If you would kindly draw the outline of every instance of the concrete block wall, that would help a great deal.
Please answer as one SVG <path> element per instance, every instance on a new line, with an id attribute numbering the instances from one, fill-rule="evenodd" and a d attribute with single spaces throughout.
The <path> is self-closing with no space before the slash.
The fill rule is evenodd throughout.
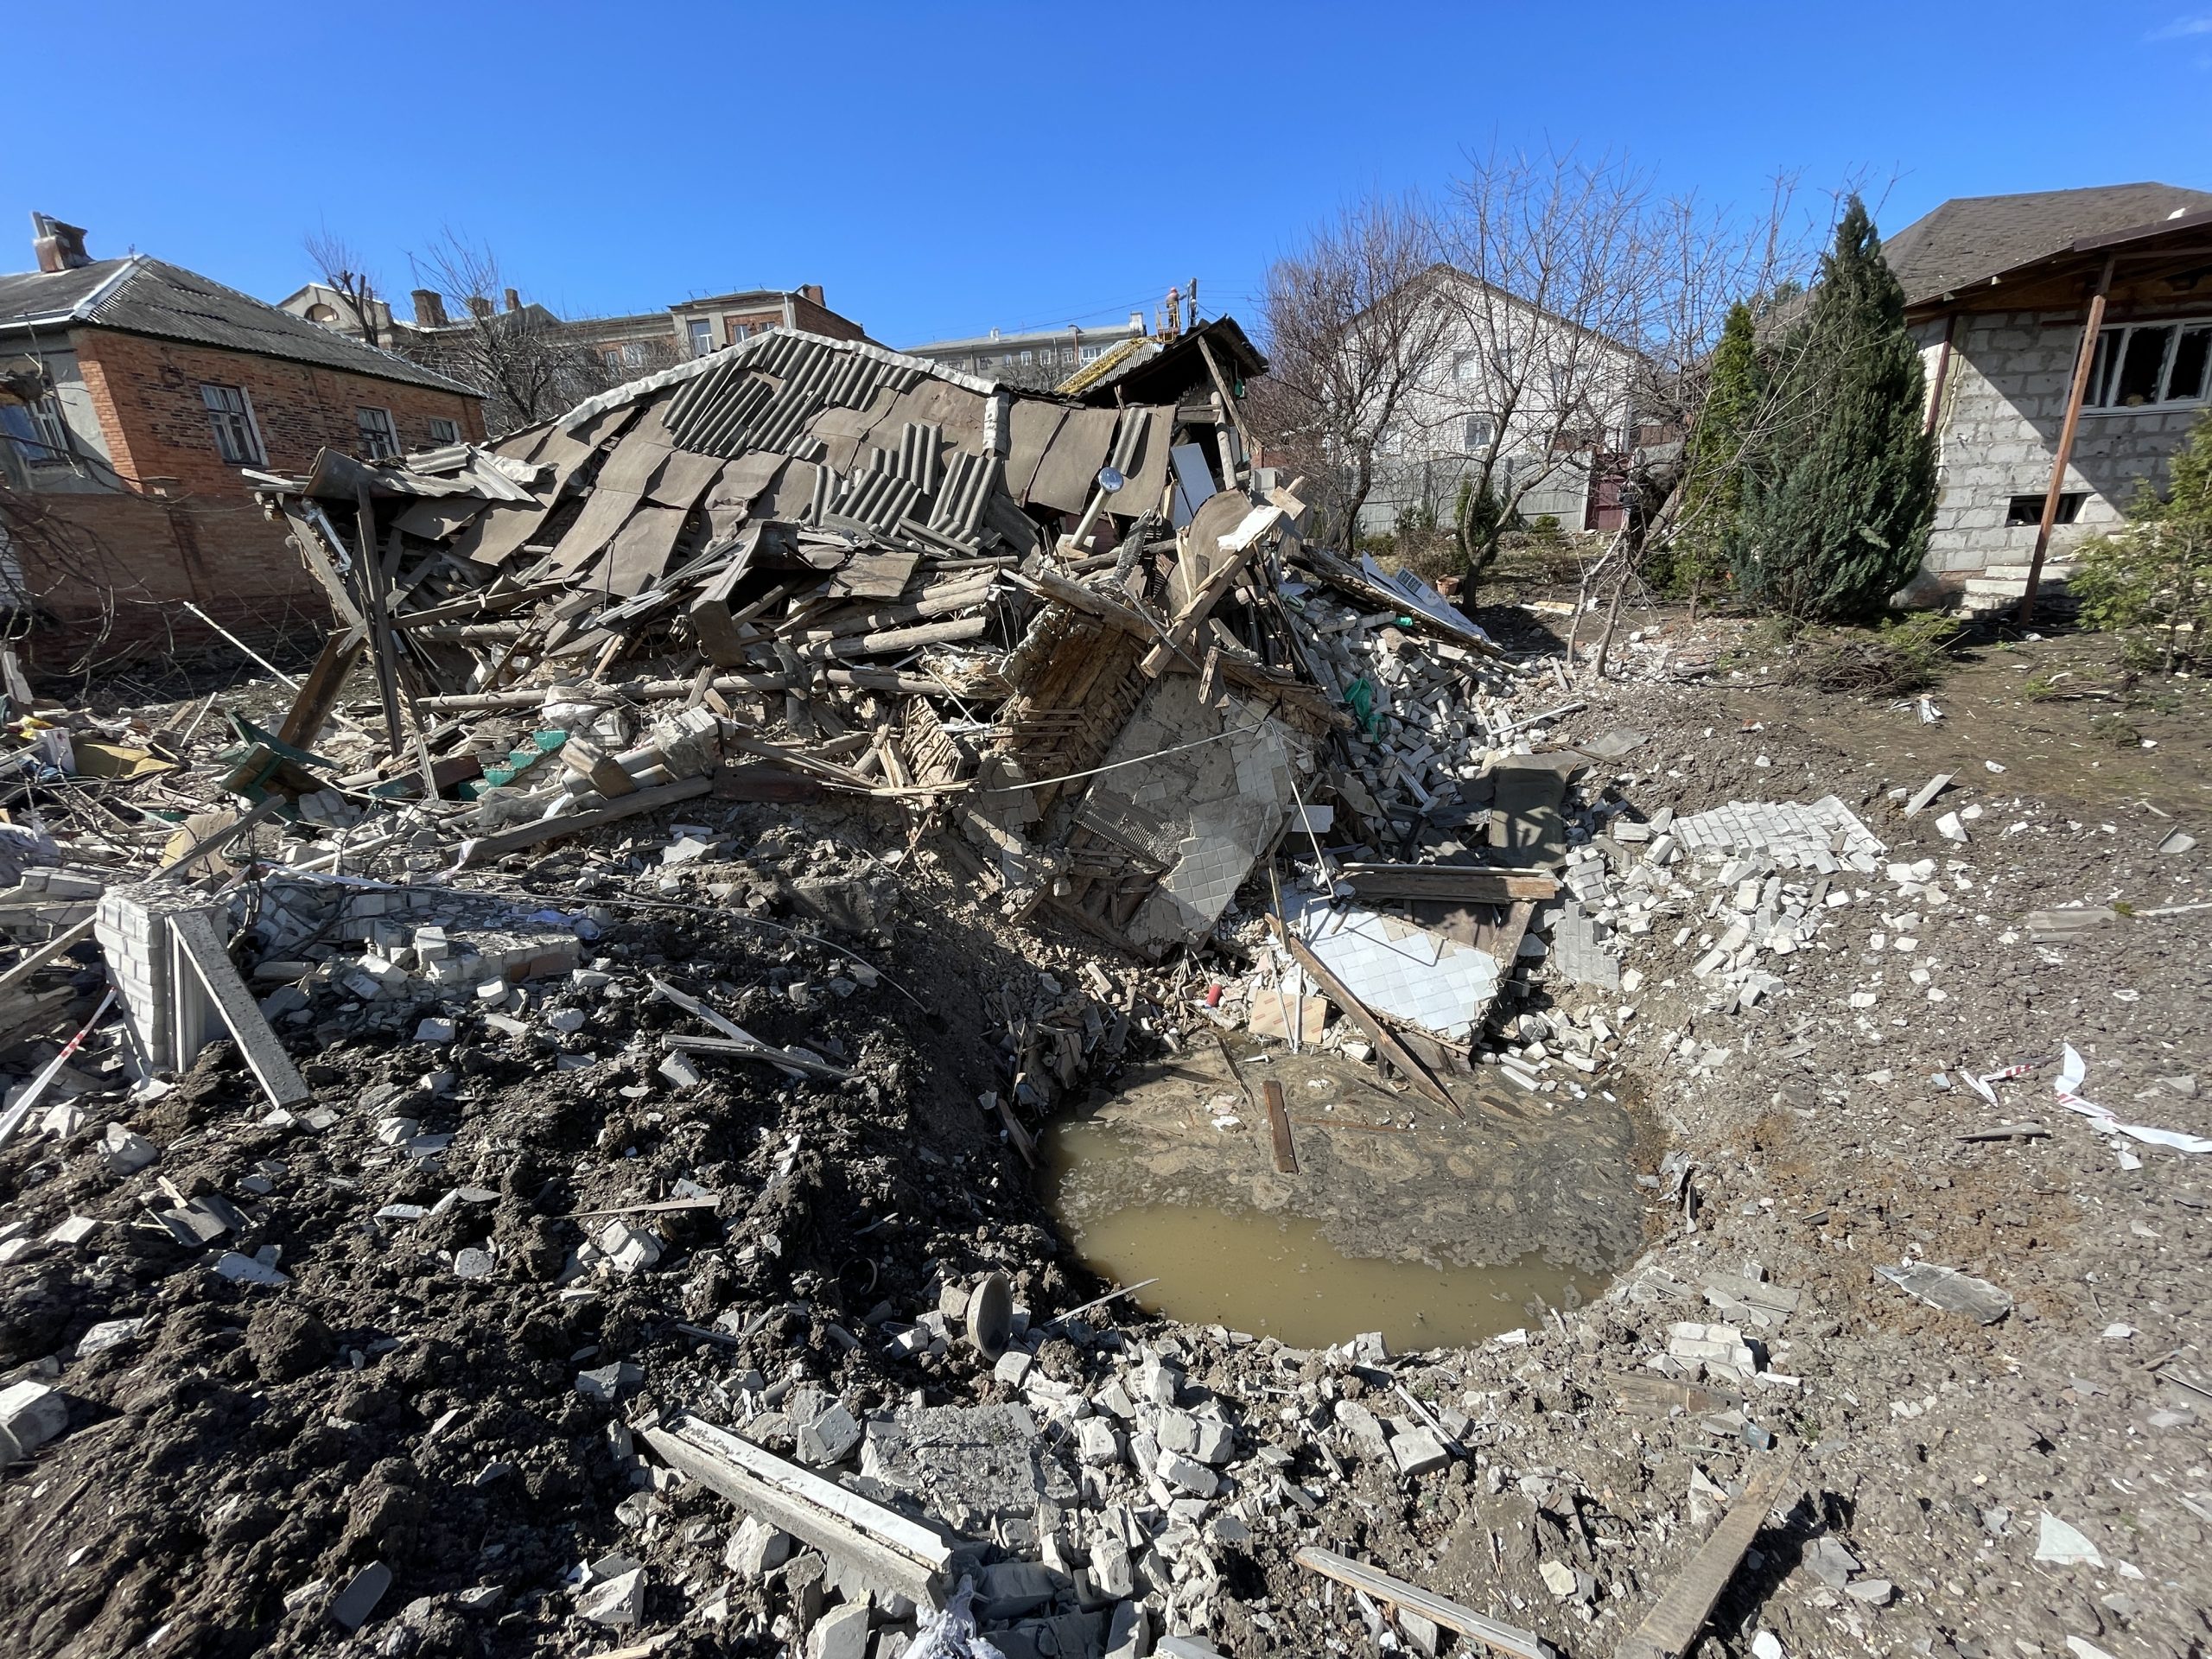
<path id="1" fill-rule="evenodd" d="M 227 931 L 228 914 L 191 889 L 174 884 L 150 882 L 110 889 L 100 898 L 93 931 L 124 1004 L 126 1021 L 140 1055 L 153 1070 L 181 1070 L 192 1056 L 181 1058 L 174 1018 L 175 985 L 168 921 L 174 915 L 196 911 L 215 918 L 219 931 Z"/>
<path id="2" fill-rule="evenodd" d="M 2007 525 L 2011 497 L 2045 492 L 2082 337 L 2079 313 L 1990 312 L 1959 316 L 1938 423 L 1940 475 L 1938 501 L 1923 573 L 1951 584 L 1994 567 L 2024 566 L 2032 555 L 2037 527 Z M 2083 412 L 2064 488 L 2086 495 L 2075 524 L 2057 527 L 2050 556 L 2057 561 L 2078 541 L 2117 525 L 2140 480 L 2163 482 L 2165 464 L 2200 412 L 2193 409 Z M 1945 324 L 1939 319 L 1916 328 L 1931 387 Z"/>

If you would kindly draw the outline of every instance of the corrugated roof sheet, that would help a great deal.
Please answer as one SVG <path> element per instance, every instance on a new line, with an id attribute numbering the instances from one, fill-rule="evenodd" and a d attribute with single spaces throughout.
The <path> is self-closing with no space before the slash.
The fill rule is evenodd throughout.
<path id="1" fill-rule="evenodd" d="M 39 326 L 105 327 L 289 360 L 474 397 L 482 393 L 391 353 L 374 348 L 167 262 L 140 255 L 56 273 L 36 272 L 0 276 L 0 332 Z"/>

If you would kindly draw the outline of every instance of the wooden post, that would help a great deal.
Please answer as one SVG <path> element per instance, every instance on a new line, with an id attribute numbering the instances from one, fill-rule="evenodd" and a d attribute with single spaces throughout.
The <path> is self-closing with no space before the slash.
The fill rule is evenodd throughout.
<path id="1" fill-rule="evenodd" d="M 2016 620 L 2024 626 L 2032 620 L 2041 573 L 2061 503 L 2063 486 L 2104 316 L 2116 256 L 2107 257 L 2088 308 L 2080 348 L 2025 585 Z"/>
<path id="2" fill-rule="evenodd" d="M 378 679 L 390 753 L 396 758 L 404 753 L 405 746 L 396 672 L 391 658 L 392 646 L 384 578 L 375 544 L 375 522 L 372 496 L 365 484 L 356 493 L 357 522 L 353 553 L 358 565 L 357 575 L 365 599 L 369 651 Z"/>
<path id="3" fill-rule="evenodd" d="M 1945 331 L 1942 340 L 1923 429 L 1923 435 L 1934 435 L 1940 422 L 1942 401 L 1946 389 L 1952 357 L 1957 312 L 1947 313 Z"/>

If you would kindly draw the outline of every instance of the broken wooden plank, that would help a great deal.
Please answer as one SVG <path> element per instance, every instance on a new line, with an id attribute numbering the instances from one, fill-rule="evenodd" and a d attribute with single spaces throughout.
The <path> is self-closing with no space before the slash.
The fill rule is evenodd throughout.
<path id="1" fill-rule="evenodd" d="M 1279 1173 L 1297 1175 L 1299 1169 L 1282 1085 L 1271 1078 L 1263 1081 L 1262 1088 L 1264 1106 L 1271 1134 L 1274 1167 Z"/>
<path id="2" fill-rule="evenodd" d="M 1258 543 L 1256 537 L 1240 549 L 1230 552 L 1206 575 L 1189 601 L 1170 623 L 1164 636 L 1141 661 L 1141 671 L 1149 677 L 1157 678 L 1177 656 L 1187 657 L 1201 624 L 1243 571 Z"/>
<path id="3" fill-rule="evenodd" d="M 705 1037 L 672 1033 L 664 1039 L 664 1047 L 671 1052 L 705 1053 L 762 1060 L 785 1069 L 822 1077 L 841 1080 L 852 1075 L 848 1070 L 798 1052 L 764 1043 L 752 1038 Z"/>
<path id="4" fill-rule="evenodd" d="M 571 772 L 588 781 L 593 788 L 609 801 L 636 792 L 638 785 L 634 778 L 609 753 L 583 737 L 569 737 L 560 752 L 562 762 Z"/>
<path id="5" fill-rule="evenodd" d="M 943 1606 L 952 1557 L 950 1544 L 936 1532 L 694 1416 L 680 1413 L 662 1427 L 644 1429 L 644 1439 L 671 1466 L 706 1485 L 753 1515 L 857 1570 L 865 1581 L 904 1593 L 919 1605 Z"/>
<path id="6" fill-rule="evenodd" d="M 1465 1113 L 1422 1062 L 1417 1058 L 1391 1029 L 1349 990 L 1278 915 L 1272 918 L 1278 937 L 1300 966 L 1319 982 L 1328 997 L 1363 1031 L 1378 1050 L 1404 1075 L 1417 1091 L 1461 1118 Z"/>
<path id="7" fill-rule="evenodd" d="M 0 975 L 0 993 L 5 993 L 29 978 L 40 969 L 92 934 L 96 918 L 88 918 L 73 925 L 43 943 L 26 948 L 24 955 Z"/>
<path id="8" fill-rule="evenodd" d="M 1294 1560 L 1300 1567 L 1362 1592 L 1387 1606 L 1414 1613 L 1436 1624 L 1520 1659 L 1558 1659 L 1555 1649 L 1534 1633 L 1505 1624 L 1462 1605 L 1330 1550 L 1309 1545 L 1298 1550 Z"/>
<path id="9" fill-rule="evenodd" d="M 586 831 L 626 817 L 680 803 L 710 792 L 712 779 L 705 774 L 640 791 L 601 808 L 537 821 L 506 830 L 463 841 L 461 850 L 460 865 L 489 861 L 543 841 Z"/>
<path id="10" fill-rule="evenodd" d="M 1557 879 L 1543 870 L 1450 864 L 1414 865 L 1365 862 L 1344 864 L 1339 874 L 1351 882 L 1362 900 L 1376 901 L 1433 899 L 1464 904 L 1505 905 L 1525 900 L 1541 901 L 1552 898 L 1558 889 Z"/>
<path id="11" fill-rule="evenodd" d="M 180 979 L 188 963 L 220 1019 L 237 1042 L 244 1059 L 275 1105 L 283 1109 L 308 1101 L 313 1095 L 262 1013 L 256 998 L 232 963 L 208 914 L 185 911 L 169 917 L 169 931 L 174 948 L 173 978 Z M 185 1024 L 180 1012 L 175 1017 L 181 1036 Z"/>
<path id="12" fill-rule="evenodd" d="M 713 798 L 730 802 L 790 804 L 820 799 L 826 786 L 823 782 L 810 775 L 768 765 L 733 765 L 725 763 L 713 775 Z"/>
<path id="13" fill-rule="evenodd" d="M 353 628 L 329 635 L 305 682 L 300 685 L 295 701 L 277 734 L 281 741 L 295 747 L 310 749 L 335 710 L 344 682 L 366 647 L 365 630 Z"/>
<path id="14" fill-rule="evenodd" d="M 1989 1128 L 1960 1134 L 1955 1138 L 1961 1141 L 1969 1143 L 2031 1139 L 2048 1136 L 2051 1131 L 2041 1122 L 2028 1121 L 1999 1124 Z"/>
<path id="15" fill-rule="evenodd" d="M 1795 1446 L 1778 1449 L 1747 1481 L 1742 1495 L 1730 1502 L 1728 1512 L 1637 1629 L 1615 1650 L 1616 1659 L 1678 1659 L 1689 1649 L 1773 1505 L 1774 1500 L 1796 1466 Z"/>

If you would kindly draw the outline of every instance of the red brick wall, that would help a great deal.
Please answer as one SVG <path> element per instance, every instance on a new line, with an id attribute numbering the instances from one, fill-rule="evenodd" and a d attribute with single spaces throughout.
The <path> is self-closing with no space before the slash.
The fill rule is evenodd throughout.
<path id="1" fill-rule="evenodd" d="M 791 302 L 796 327 L 804 331 L 834 339 L 859 340 L 865 338 L 864 332 L 858 325 L 817 303 L 803 295 L 794 295 Z"/>
<path id="2" fill-rule="evenodd" d="M 168 638 L 178 601 L 189 599 L 227 623 L 266 624 L 290 611 L 327 620 L 327 606 L 281 524 L 266 519 L 237 466 L 223 461 L 200 392 L 204 382 L 245 388 L 266 451 L 266 471 L 304 474 L 319 448 L 358 451 L 357 405 L 389 409 L 404 448 L 427 446 L 432 416 L 455 420 L 467 439 L 484 438 L 480 401 L 471 397 L 268 358 L 104 330 L 79 329 L 72 335 L 86 390 L 101 421 L 114 468 L 137 494 L 46 495 L 42 504 L 98 542 L 99 552 L 75 556 L 65 568 L 47 568 L 35 549 L 25 549 L 26 579 L 41 607 L 75 635 L 105 613 L 119 637 Z M 143 499 L 156 480 L 173 480 L 156 499 Z"/>

